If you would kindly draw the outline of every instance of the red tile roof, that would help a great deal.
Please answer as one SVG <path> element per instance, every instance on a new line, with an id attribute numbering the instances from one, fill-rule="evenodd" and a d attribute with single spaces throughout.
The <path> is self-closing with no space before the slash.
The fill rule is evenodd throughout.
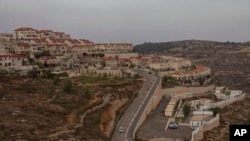
<path id="1" fill-rule="evenodd" d="M 41 30 L 37 32 L 41 33 L 43 33 L 54 32 L 52 30 Z"/>
<path id="2" fill-rule="evenodd" d="M 66 34 L 64 32 L 53 32 L 57 35 L 59 35 Z"/>
<path id="3" fill-rule="evenodd" d="M 15 44 L 19 47 L 23 47 L 27 48 L 31 46 L 27 43 L 23 43 L 22 42 Z"/>
<path id="4" fill-rule="evenodd" d="M 88 40 L 84 39 L 78 39 L 81 41 L 86 44 L 94 44 L 94 43 Z"/>
<path id="5" fill-rule="evenodd" d="M 25 54 L 3 54 L 1 55 L 0 56 L 0 57 L 4 58 L 5 57 L 20 58 L 27 58 L 27 55 Z"/>
<path id="6" fill-rule="evenodd" d="M 65 40 L 73 44 L 79 44 L 80 42 L 75 39 L 69 39 Z"/>
<path id="7" fill-rule="evenodd" d="M 13 31 L 23 31 L 32 30 L 36 31 L 38 30 L 28 27 L 20 27 L 22 28 L 18 28 Z"/>
<path id="8" fill-rule="evenodd" d="M 110 56 L 108 57 L 103 57 L 103 60 L 118 60 L 115 58 Z"/>

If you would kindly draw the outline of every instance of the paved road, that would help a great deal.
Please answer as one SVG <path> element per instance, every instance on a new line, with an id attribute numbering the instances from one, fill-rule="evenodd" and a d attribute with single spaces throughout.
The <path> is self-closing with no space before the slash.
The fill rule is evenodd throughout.
<path id="1" fill-rule="evenodd" d="M 140 74 L 144 77 L 145 80 L 143 85 L 138 95 L 139 96 L 135 98 L 133 102 L 128 108 L 125 112 L 124 114 L 118 122 L 115 129 L 112 140 L 115 141 L 120 141 L 133 140 L 132 135 L 134 129 L 137 122 L 138 122 L 139 118 L 149 99 L 153 94 L 154 90 L 159 82 L 160 82 L 160 78 L 158 76 L 157 78 L 153 75 L 155 74 L 148 74 L 148 71 L 138 70 L 139 69 L 135 70 L 134 71 Z M 120 127 L 123 127 L 124 128 L 124 132 L 123 133 L 119 133 L 118 131 Z"/>

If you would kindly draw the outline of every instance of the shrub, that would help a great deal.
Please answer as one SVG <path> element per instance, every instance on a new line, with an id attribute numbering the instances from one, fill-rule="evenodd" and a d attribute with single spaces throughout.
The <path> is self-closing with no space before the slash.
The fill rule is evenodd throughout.
<path id="1" fill-rule="evenodd" d="M 183 111 L 184 117 L 187 117 L 189 115 L 190 111 L 191 108 L 189 104 L 185 104 L 183 107 Z"/>
<path id="2" fill-rule="evenodd" d="M 88 87 L 85 87 L 83 90 L 83 94 L 84 98 L 89 99 L 91 98 L 90 92 Z"/>
<path id="3" fill-rule="evenodd" d="M 53 73 L 52 74 L 50 70 L 44 70 L 42 76 L 42 78 L 49 79 L 53 79 L 55 75 Z"/>
<path id="4" fill-rule="evenodd" d="M 53 80 L 53 84 L 58 85 L 60 81 L 59 77 L 54 77 Z"/>
<path id="5" fill-rule="evenodd" d="M 73 84 L 72 84 L 71 80 L 67 79 L 65 81 L 64 79 L 63 87 L 63 91 L 67 93 L 72 93 L 74 90 Z"/>
<path id="6" fill-rule="evenodd" d="M 28 77 L 33 78 L 37 78 L 38 76 L 37 70 L 34 68 L 27 73 Z"/>

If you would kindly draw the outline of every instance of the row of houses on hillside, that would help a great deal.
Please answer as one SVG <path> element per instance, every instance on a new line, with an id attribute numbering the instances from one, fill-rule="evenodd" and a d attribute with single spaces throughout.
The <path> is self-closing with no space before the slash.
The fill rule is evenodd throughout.
<path id="1" fill-rule="evenodd" d="M 50 38 L 65 39 L 69 39 L 70 37 L 70 35 L 68 34 L 63 33 L 65 32 L 55 32 L 51 30 L 39 30 L 28 27 L 20 27 L 22 28 L 18 28 L 13 31 L 13 39 L 18 40 L 28 39 L 41 38 Z"/>
<path id="2" fill-rule="evenodd" d="M 28 57 L 27 55 L 23 54 L 0 54 L 0 71 L 3 72 L 1 71 L 10 72 L 14 72 L 24 75 L 26 75 L 29 70 L 32 70 L 32 67 L 29 62 Z"/>

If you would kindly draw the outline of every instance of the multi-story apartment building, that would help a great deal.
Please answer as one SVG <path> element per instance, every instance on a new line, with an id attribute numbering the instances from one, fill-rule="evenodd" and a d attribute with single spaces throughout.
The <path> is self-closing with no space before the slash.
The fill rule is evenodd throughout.
<path id="1" fill-rule="evenodd" d="M 88 40 L 84 39 L 77 39 L 81 44 L 82 45 L 94 45 L 94 43 Z"/>
<path id="2" fill-rule="evenodd" d="M 9 33 L 0 33 L 0 41 L 11 41 L 13 38 L 13 34 Z"/>
<path id="3" fill-rule="evenodd" d="M 55 44 L 49 44 L 44 46 L 44 50 L 49 52 L 49 54 L 53 56 L 57 56 L 62 55 L 62 52 L 61 51 L 63 47 Z"/>
<path id="4" fill-rule="evenodd" d="M 17 40 L 28 39 L 39 38 L 40 36 L 41 35 L 37 34 L 37 30 L 32 28 L 24 27 L 20 27 L 22 28 L 15 29 L 13 34 L 13 38 Z"/>
<path id="5" fill-rule="evenodd" d="M 21 39 L 30 40 L 36 38 L 46 39 L 48 38 L 65 39 L 70 39 L 70 35 L 66 34 L 63 32 L 55 32 L 51 30 L 41 30 L 39 31 L 35 29 L 28 27 L 20 27 L 22 28 L 15 29 L 13 33 L 13 38 L 16 40 L 23 40 Z"/>
<path id="6" fill-rule="evenodd" d="M 64 41 L 65 43 L 64 39 L 51 38 L 47 38 L 46 40 L 49 44 L 58 45 L 60 46 L 65 45 Z"/>
<path id="7" fill-rule="evenodd" d="M 174 70 L 178 71 L 191 66 L 192 64 L 190 60 L 182 58 L 171 57 L 167 56 L 159 56 L 160 58 L 159 60 L 155 62 L 156 61 L 154 61 L 149 64 L 150 68 L 158 71 Z"/>
<path id="8" fill-rule="evenodd" d="M 50 65 L 54 65 L 55 66 L 59 64 L 59 59 L 58 59 L 54 56 L 41 56 L 38 60 L 40 63 Z"/>
<path id="9" fill-rule="evenodd" d="M 55 33 L 51 30 L 41 30 L 39 31 L 38 32 L 39 36 L 40 34 L 40 38 L 44 39 L 49 38 L 55 38 Z"/>
<path id="10" fill-rule="evenodd" d="M 105 52 L 106 53 L 119 53 L 124 52 L 122 53 L 127 52 L 132 52 L 133 50 L 132 44 L 122 43 L 97 43 L 99 44 L 95 44 L 95 52 L 101 53 Z"/>
<path id="11" fill-rule="evenodd" d="M 105 63 L 105 67 L 117 67 L 118 65 L 118 59 L 117 58 L 109 57 L 104 57 L 103 59 Z"/>
<path id="12" fill-rule="evenodd" d="M 175 80 L 183 80 L 192 79 L 196 79 L 200 77 L 205 77 L 209 75 L 211 75 L 211 69 L 209 67 L 198 65 L 196 65 L 196 68 L 188 71 L 179 71 L 171 72 L 168 74 L 175 78 L 177 79 Z"/>
<path id="13" fill-rule="evenodd" d="M 64 45 L 65 43 L 66 45 L 71 47 L 74 46 L 82 46 L 83 44 L 83 43 L 76 39 L 68 39 L 64 41 Z"/>
<path id="14" fill-rule="evenodd" d="M 9 71 L 12 70 L 19 70 L 23 67 L 21 66 L 25 66 L 29 64 L 28 62 L 28 58 L 27 55 L 19 54 L 4 54 L 0 55 L 0 69 Z"/>
<path id="15" fill-rule="evenodd" d="M 29 47 L 30 49 L 30 45 L 27 43 L 19 42 L 21 43 L 16 43 L 14 46 L 14 52 L 17 54 L 29 54 L 30 50 Z"/>
<path id="16" fill-rule="evenodd" d="M 55 34 L 55 38 L 60 39 L 70 39 L 70 35 L 66 34 L 63 32 L 54 32 Z"/>

